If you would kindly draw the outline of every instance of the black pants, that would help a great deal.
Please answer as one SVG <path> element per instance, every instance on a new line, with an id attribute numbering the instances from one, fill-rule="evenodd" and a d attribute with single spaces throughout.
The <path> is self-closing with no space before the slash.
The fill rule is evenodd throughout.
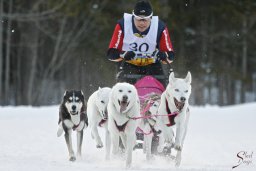
<path id="1" fill-rule="evenodd" d="M 153 76 L 162 83 L 165 88 L 166 86 L 167 77 L 164 74 L 163 69 L 161 63 L 156 63 L 145 66 L 138 66 L 130 64 L 126 62 L 123 65 L 121 70 L 120 65 L 122 65 L 121 61 L 118 65 L 118 71 L 117 78 L 117 82 L 127 82 L 131 84 L 135 84 L 137 80 L 138 80 L 144 76 L 148 75 L 152 75 Z"/>

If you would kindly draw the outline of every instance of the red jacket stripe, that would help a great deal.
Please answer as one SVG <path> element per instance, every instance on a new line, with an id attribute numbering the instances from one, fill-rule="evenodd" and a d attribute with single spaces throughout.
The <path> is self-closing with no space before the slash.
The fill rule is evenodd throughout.
<path id="1" fill-rule="evenodd" d="M 111 41 L 109 45 L 109 48 L 114 48 L 119 50 L 120 52 L 122 49 L 124 35 L 122 30 L 119 24 L 117 24 L 114 31 Z"/>
<path id="2" fill-rule="evenodd" d="M 167 27 L 165 27 L 164 31 L 162 33 L 160 40 L 159 47 L 160 51 L 168 52 L 173 51 L 173 48 L 170 37 Z"/>

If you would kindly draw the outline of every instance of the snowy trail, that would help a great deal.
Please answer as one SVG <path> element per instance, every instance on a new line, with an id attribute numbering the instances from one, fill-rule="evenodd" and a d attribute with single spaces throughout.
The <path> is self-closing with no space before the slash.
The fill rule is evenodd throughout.
<path id="1" fill-rule="evenodd" d="M 174 168 L 174 163 L 157 156 L 153 162 L 147 162 L 144 155 L 140 149 L 133 152 L 133 162 L 131 170 L 151 171 L 156 170 L 162 171 L 169 170 L 177 170 L 181 171 L 185 170 L 202 171 L 223 170 L 247 170 L 256 170 L 256 103 L 247 104 L 227 107 L 222 108 L 209 106 L 203 107 L 191 107 L 191 116 L 187 136 L 185 140 L 182 163 L 180 169 Z M 112 159 L 109 161 L 104 161 L 104 149 L 96 149 L 94 141 L 90 138 L 90 131 L 88 128 L 85 133 L 83 148 L 83 158 L 73 162 L 68 162 L 68 154 L 65 142 L 63 137 L 57 138 L 56 134 L 57 128 L 58 110 L 58 106 L 34 108 L 30 107 L 0 107 L 0 171 L 39 171 L 43 170 L 50 171 L 54 171 L 58 170 L 65 171 L 71 170 L 78 171 L 84 171 L 88 170 L 99 171 L 113 170 L 114 171 L 125 170 L 124 166 L 125 162 L 121 159 Z M 253 162 L 248 165 L 243 163 L 235 169 L 231 169 L 233 166 L 238 164 L 239 159 L 236 154 L 241 151 L 245 151 L 249 154 L 253 152 L 252 158 L 243 159 Z M 103 129 L 99 132 L 103 135 Z M 73 141 L 74 147 L 77 142 Z"/>

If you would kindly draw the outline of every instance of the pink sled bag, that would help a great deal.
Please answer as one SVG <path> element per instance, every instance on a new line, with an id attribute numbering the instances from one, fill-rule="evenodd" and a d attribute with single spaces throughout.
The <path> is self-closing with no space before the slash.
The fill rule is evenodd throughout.
<path id="1" fill-rule="evenodd" d="M 160 95 L 164 92 L 165 88 L 164 87 L 157 79 L 152 76 L 145 76 L 136 82 L 134 86 L 135 86 L 138 92 L 139 98 L 140 98 L 140 102 L 143 103 L 146 98 L 147 100 L 147 95 L 148 95 L 152 93 L 156 93 Z"/>

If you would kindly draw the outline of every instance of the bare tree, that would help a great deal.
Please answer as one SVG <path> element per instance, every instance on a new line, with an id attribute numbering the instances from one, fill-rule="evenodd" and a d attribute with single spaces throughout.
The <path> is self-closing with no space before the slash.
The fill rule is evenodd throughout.
<path id="1" fill-rule="evenodd" d="M 43 20 L 51 18 L 54 16 L 58 15 L 57 11 L 59 10 L 66 4 L 67 0 L 61 0 L 60 2 L 56 3 L 58 5 L 56 5 L 52 8 L 45 11 L 40 11 L 42 12 L 37 11 L 33 13 L 11 13 L 3 14 L 3 17 L 6 18 L 13 20 L 20 21 L 28 21 Z M 47 4 L 48 3 L 42 0 L 40 0 L 35 2 L 35 6 L 38 6 Z M 28 3 L 30 5 L 31 3 L 32 2 Z"/>
<path id="2" fill-rule="evenodd" d="M 27 89 L 28 94 L 27 95 L 28 100 L 28 104 L 32 105 L 35 99 L 34 98 L 33 91 L 35 91 L 35 79 L 37 72 L 38 53 L 38 47 L 39 35 L 38 31 L 34 26 L 31 30 L 31 36 L 30 43 L 28 43 L 32 45 L 32 48 L 30 48 L 31 54 L 30 58 L 31 57 L 32 58 L 30 62 L 30 68 L 29 79 Z"/>
<path id="3" fill-rule="evenodd" d="M 7 32 L 6 45 L 6 49 L 5 66 L 5 92 L 4 90 L 5 94 L 5 97 L 8 101 L 11 100 L 6 98 L 9 98 L 9 96 L 7 96 L 7 92 L 9 92 L 10 86 L 10 66 L 11 50 L 11 36 L 12 30 L 11 26 L 12 24 L 12 20 L 9 19 L 8 21 L 7 28 Z M 9 2 L 9 6 L 8 13 L 12 13 L 13 4 L 13 0 L 10 0 Z"/>
<path id="4" fill-rule="evenodd" d="M 3 7 L 3 0 L 0 0 L 0 104 L 2 104 L 3 98 L 3 76 L 2 78 L 3 72 L 3 12 L 4 14 Z"/>

